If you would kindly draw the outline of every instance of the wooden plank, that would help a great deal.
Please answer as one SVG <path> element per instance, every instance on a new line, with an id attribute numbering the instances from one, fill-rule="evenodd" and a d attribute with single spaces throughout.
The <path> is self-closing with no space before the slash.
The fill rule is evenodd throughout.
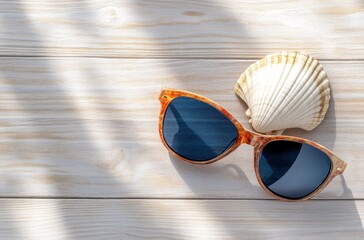
<path id="1" fill-rule="evenodd" d="M 292 203 L 264 200 L 260 201 L 248 200 L 223 201 L 209 200 L 142 200 L 138 199 L 124 200 L 77 200 L 55 199 L 0 199 L 0 239 L 143 239 L 147 238 L 162 239 L 242 239 L 309 239 L 364 239 L 364 233 L 362 223 L 364 219 L 364 201 L 335 201 L 323 200 L 304 203 Z"/>
<path id="2" fill-rule="evenodd" d="M 242 146 L 223 160 L 208 166 L 195 166 L 171 159 L 160 141 L 157 128 L 160 105 L 157 99 L 162 86 L 189 90 L 213 99 L 226 108 L 244 124 L 248 126 L 244 108 L 233 92 L 234 84 L 243 70 L 253 62 L 233 60 L 162 60 L 79 58 L 0 58 L 0 196 L 132 197 L 233 198 L 269 198 L 258 184 L 253 169 L 253 149 L 249 146 Z M 348 61 L 344 62 L 321 62 L 330 76 L 333 98 L 325 121 L 313 132 L 290 130 L 287 134 L 302 136 L 316 141 L 330 148 L 349 163 L 343 179 L 337 178 L 320 194 L 319 198 L 338 198 L 343 199 L 364 198 L 364 177 L 361 170 L 364 166 L 363 156 L 364 142 L 362 137 L 364 133 L 363 62 Z"/>
<path id="3" fill-rule="evenodd" d="M 91 56 L 159 58 L 163 57 L 186 58 L 260 58 L 269 53 L 284 49 L 297 49 L 306 51 L 321 59 L 364 59 L 364 6 L 361 1 L 349 0 L 344 2 L 340 0 L 328 1 L 287 1 L 289 0 L 255 2 L 246 0 L 206 1 L 202 2 L 194 0 L 186 2 L 166 1 L 103 1 L 99 0 L 73 1 L 56 0 L 58 1 L 17 1 L 1 2 L 0 11 L 0 55 L 37 56 Z"/>

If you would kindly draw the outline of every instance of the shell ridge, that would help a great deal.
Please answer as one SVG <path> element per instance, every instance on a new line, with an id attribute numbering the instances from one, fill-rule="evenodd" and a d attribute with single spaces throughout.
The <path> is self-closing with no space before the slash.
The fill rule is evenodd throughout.
<path id="1" fill-rule="evenodd" d="M 302 100 L 298 101 L 294 106 L 295 108 L 297 105 L 301 105 L 305 103 L 306 99 L 304 98 L 306 98 L 312 102 L 316 102 L 317 100 L 317 105 L 321 104 L 320 98 L 321 92 L 318 88 L 321 86 L 319 85 L 315 87 L 315 83 L 314 78 L 317 78 L 319 74 L 319 72 L 315 71 L 311 73 L 313 73 L 307 81 L 306 79 L 306 84 L 310 83 L 311 81 L 309 80 L 313 79 L 313 84 L 309 85 L 308 89 L 307 90 L 301 98 L 305 100 L 303 103 Z M 312 95 L 315 95 L 313 100 L 308 97 Z M 320 70 L 320 66 L 318 64 L 315 69 L 319 68 Z M 305 111 L 306 113 L 308 110 L 308 108 L 306 108 Z M 316 93 L 318 94 L 315 94 Z"/>
<path id="2" fill-rule="evenodd" d="M 294 59 L 289 72 L 286 76 L 286 79 L 288 79 L 292 81 L 287 81 L 288 86 L 284 86 L 284 84 L 283 83 L 283 88 L 288 88 L 288 90 L 285 94 L 285 97 L 281 98 L 279 102 L 275 101 L 274 105 L 277 106 L 274 112 L 272 112 L 272 107 L 269 112 L 265 113 L 268 115 L 272 114 L 272 124 L 276 124 L 274 123 L 281 120 L 282 118 L 276 118 L 275 116 L 279 115 L 283 111 L 285 107 L 284 104 L 288 103 L 286 102 L 290 102 L 295 98 L 294 95 L 292 100 L 292 96 L 291 92 L 296 90 L 296 84 L 301 78 L 302 69 L 304 69 L 304 66 L 299 66 L 295 65 L 298 61 L 297 57 L 299 56 L 297 51 Z M 292 72 L 292 69 L 294 69 L 294 73 L 299 72 L 299 74 L 296 78 L 292 78 L 291 76 Z"/>
<path id="3" fill-rule="evenodd" d="M 248 67 L 238 80 L 235 89 L 236 94 L 246 103 L 248 108 L 245 114 L 249 117 L 249 123 L 259 132 L 275 134 L 288 128 L 297 127 L 307 130 L 311 130 L 320 124 L 328 110 L 331 93 L 328 77 L 319 61 L 303 52 L 297 51 L 280 51 L 282 52 L 273 53 L 257 61 Z"/>
<path id="4" fill-rule="evenodd" d="M 323 119 L 323 118 L 312 116 L 312 109 L 314 109 L 320 106 L 320 94 L 316 94 L 316 99 L 319 101 L 316 101 L 314 105 L 311 105 L 311 107 L 304 109 L 306 110 L 302 112 L 298 110 L 300 108 L 295 108 L 295 110 L 289 112 L 291 114 L 296 116 L 297 120 L 293 122 L 292 123 L 290 127 L 294 127 L 299 123 L 303 121 L 309 121 L 308 125 L 311 125 L 312 121 L 314 121 L 315 117 L 317 119 Z M 314 114 L 317 115 L 317 113 L 320 111 L 315 111 Z M 319 91 L 319 89 L 315 89 L 315 91 Z M 295 115 L 298 111 L 299 115 Z M 300 104 L 304 104 L 304 102 L 303 102 Z M 304 100 L 307 101 L 307 98 Z M 310 115 L 311 113 L 311 117 L 309 117 Z M 312 92 L 310 95 L 313 94 Z M 307 130 L 306 127 L 305 129 Z"/>
<path id="5" fill-rule="evenodd" d="M 311 95 L 314 91 L 315 89 L 310 87 L 309 90 L 310 91 L 300 91 L 304 88 L 301 86 L 299 86 L 300 90 L 299 94 L 301 94 L 296 97 L 300 101 L 296 101 L 292 108 L 296 108 L 296 107 L 301 105 L 306 101 L 305 98 L 307 98 L 307 95 Z M 302 78 L 303 85 L 307 84 L 306 85 L 311 83 L 311 79 L 317 76 L 319 72 L 315 71 L 310 71 L 311 74 L 309 75 L 305 74 Z M 318 68 L 317 62 L 313 61 L 311 61 L 311 64 L 307 67 L 310 69 L 314 69 L 311 67 L 312 65 L 316 66 L 313 68 L 316 69 Z M 285 118 L 287 114 L 289 114 L 288 110 L 283 116 L 282 114 L 282 118 Z M 307 111 L 307 107 L 303 110 L 306 112 Z"/>
<path id="6" fill-rule="evenodd" d="M 287 101 L 295 99 L 298 99 L 298 101 L 293 102 L 295 103 L 291 106 L 293 110 L 294 109 L 298 106 L 300 106 L 306 101 L 307 95 L 311 95 L 312 93 L 311 88 L 312 90 L 312 84 L 309 88 L 309 91 L 302 91 L 303 87 L 303 85 L 305 85 L 310 82 L 309 81 L 309 80 L 314 72 L 308 72 L 304 73 L 302 70 L 310 68 L 310 66 L 315 63 L 310 58 L 310 60 L 306 62 L 305 66 L 301 69 L 300 74 L 297 79 L 296 81 L 297 81 L 302 84 L 297 84 L 297 86 L 291 91 L 287 94 Z M 286 115 L 291 113 L 291 111 L 287 111 L 282 115 L 282 119 L 287 117 L 286 116 Z M 294 93 L 296 93 L 296 96 L 290 96 Z"/>
<path id="7" fill-rule="evenodd" d="M 251 83 L 250 87 L 252 94 L 251 93 L 252 97 L 251 98 L 253 102 L 251 105 L 250 110 L 250 114 L 251 114 L 250 118 L 252 119 L 259 118 L 259 114 L 257 117 L 257 113 L 256 109 L 259 105 L 259 102 L 256 101 L 257 97 L 261 95 L 257 95 L 258 92 L 253 90 L 262 84 L 262 82 L 258 81 L 254 81 L 254 76 L 252 76 L 250 80 L 251 80 L 250 85 Z M 270 65 L 268 65 L 269 59 L 262 59 L 256 62 L 258 63 L 254 66 L 257 67 L 259 69 L 263 67 L 266 67 Z M 262 73 L 262 71 L 256 70 L 256 77 L 259 77 Z M 263 81 L 264 81 L 264 79 L 260 80 Z"/>
<path id="8" fill-rule="evenodd" d="M 279 63 L 280 63 L 278 58 L 275 55 L 275 57 L 271 59 L 272 64 L 270 64 L 270 69 L 274 69 L 275 70 L 271 72 L 273 73 L 269 75 L 269 79 L 263 81 L 271 82 L 274 78 L 278 69 L 279 69 L 278 67 Z M 264 126 L 265 122 L 263 121 L 266 120 L 264 116 L 261 116 L 261 117 L 257 119 L 257 123 L 256 124 Z M 271 95 L 265 94 L 265 95 L 261 104 L 267 103 L 267 100 L 268 96 L 271 97 L 276 95 L 274 91 Z M 265 104 L 265 108 L 261 109 L 261 112 L 266 112 L 268 107 L 269 108 L 273 105 L 267 104 Z M 283 54 L 281 55 L 283 56 Z M 283 57 L 282 58 L 283 61 Z M 265 85 L 267 85 L 266 83 Z"/>
<path id="9" fill-rule="evenodd" d="M 278 79 L 278 81 L 281 84 L 278 84 L 278 86 L 271 95 L 273 96 L 273 100 L 272 98 L 271 103 L 269 106 L 269 107 L 265 113 L 264 112 L 263 118 L 267 116 L 265 115 L 269 115 L 272 111 L 273 106 L 278 102 L 279 104 L 285 99 L 280 95 L 282 94 L 277 94 L 277 92 L 280 93 L 282 89 L 283 87 L 284 89 L 284 80 L 280 81 L 282 79 Z M 285 73 L 285 79 L 288 77 L 294 65 L 293 64 L 289 64 L 290 67 L 287 73 L 286 75 Z M 264 129 L 264 124 L 262 124 L 262 121 L 257 121 L 256 125 L 259 125 L 263 127 Z M 271 118 L 271 119 L 275 119 L 275 113 L 273 113 L 273 115 Z M 295 56 L 293 58 L 295 59 L 297 55 L 296 53 Z M 293 60 L 293 61 L 294 62 L 296 60 Z M 288 53 L 287 56 L 288 58 Z M 287 63 L 286 65 L 288 65 Z M 282 54 L 283 56 L 283 53 Z"/>

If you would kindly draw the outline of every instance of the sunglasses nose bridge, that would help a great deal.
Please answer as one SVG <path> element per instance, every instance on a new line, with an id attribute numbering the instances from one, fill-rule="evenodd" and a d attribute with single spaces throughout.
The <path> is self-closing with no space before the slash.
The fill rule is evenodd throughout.
<path id="1" fill-rule="evenodd" d="M 239 128 L 240 144 L 247 144 L 252 145 L 253 141 L 255 137 L 253 133 L 247 130 L 242 127 L 240 128 Z"/>

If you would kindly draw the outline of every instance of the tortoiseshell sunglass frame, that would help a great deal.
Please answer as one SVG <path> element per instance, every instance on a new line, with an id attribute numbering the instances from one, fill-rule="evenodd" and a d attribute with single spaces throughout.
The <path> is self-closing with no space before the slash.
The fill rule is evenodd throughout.
<path id="1" fill-rule="evenodd" d="M 336 176 L 343 173 L 347 165 L 347 163 L 339 158 L 332 152 L 323 146 L 315 142 L 305 139 L 291 136 L 275 135 L 264 135 L 256 133 L 246 129 L 225 109 L 213 101 L 202 96 L 187 91 L 171 89 L 162 89 L 159 99 L 161 103 L 161 109 L 159 119 L 159 132 L 161 140 L 169 152 L 175 157 L 186 162 L 199 165 L 210 164 L 223 158 L 229 154 L 242 144 L 248 144 L 254 146 L 254 168 L 257 179 L 263 189 L 272 196 L 280 200 L 291 201 L 303 201 L 312 198 L 324 189 L 332 180 Z M 234 145 L 220 155 L 210 160 L 200 162 L 187 159 L 182 157 L 174 152 L 167 144 L 163 136 L 163 122 L 165 113 L 168 106 L 173 99 L 183 96 L 199 100 L 212 106 L 218 110 L 228 118 L 236 127 L 238 131 L 238 137 Z M 260 176 L 258 164 L 259 157 L 266 144 L 278 140 L 285 140 L 308 144 L 320 150 L 329 156 L 332 163 L 330 171 L 324 182 L 313 192 L 303 198 L 297 199 L 293 199 L 285 198 L 272 192 L 264 185 Z"/>

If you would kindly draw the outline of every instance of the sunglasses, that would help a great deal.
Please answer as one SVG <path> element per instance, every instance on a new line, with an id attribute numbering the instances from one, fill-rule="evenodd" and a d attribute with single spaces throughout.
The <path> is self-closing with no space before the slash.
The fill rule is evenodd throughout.
<path id="1" fill-rule="evenodd" d="M 263 189 L 274 197 L 281 200 L 294 201 L 302 201 L 313 197 L 329 184 L 334 177 L 340 174 L 345 170 L 347 163 L 339 158 L 328 149 L 312 141 L 301 138 L 288 136 L 263 135 L 247 130 L 230 114 L 223 108 L 216 103 L 202 96 L 182 90 L 163 89 L 160 95 L 161 109 L 159 123 L 159 131 L 162 142 L 171 154 L 179 159 L 192 164 L 208 164 L 223 158 L 233 151 L 241 144 L 245 143 L 254 146 L 254 168 L 258 181 Z"/>

